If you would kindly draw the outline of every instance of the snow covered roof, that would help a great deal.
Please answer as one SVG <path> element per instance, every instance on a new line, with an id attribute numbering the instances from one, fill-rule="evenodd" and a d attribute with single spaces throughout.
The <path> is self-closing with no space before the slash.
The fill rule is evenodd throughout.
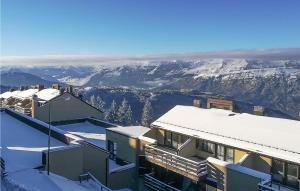
<path id="1" fill-rule="evenodd" d="M 87 141 L 100 147 L 105 149 L 106 147 L 106 129 L 103 127 L 96 125 L 93 124 L 89 122 L 85 121 L 86 122 L 75 123 L 63 125 L 56 126 L 56 127 L 69 133 L 79 137 Z"/>
<path id="2" fill-rule="evenodd" d="M 0 112 L 1 124 L 0 134 L 1 136 L 1 155 L 4 159 L 6 164 L 6 170 L 9 172 L 30 168 L 34 168 L 42 165 L 42 151 L 47 150 L 48 141 L 48 137 L 47 135 L 24 123 L 11 116 L 7 113 L 3 111 Z M 57 148 L 62 147 L 67 145 L 53 138 L 51 140 L 51 148 Z"/>
<path id="3" fill-rule="evenodd" d="M 18 90 L 14 91 L 8 91 L 1 94 L 0 93 L 0 98 L 7 99 L 11 97 L 12 97 L 20 92 L 21 91 Z"/>
<path id="4" fill-rule="evenodd" d="M 175 106 L 175 107 L 151 124 L 160 128 L 199 138 L 204 139 L 242 149 L 293 162 L 300 164 L 300 141 L 299 137 L 300 133 L 300 121 L 260 116 L 243 113 L 234 113 L 228 110 L 214 109 L 204 109 L 191 106 Z"/>
<path id="5" fill-rule="evenodd" d="M 32 98 L 33 95 L 37 95 L 38 98 L 42 100 L 48 101 L 59 95 L 60 95 L 60 90 L 59 90 L 52 88 L 48 88 L 39 91 L 38 89 L 30 89 L 21 91 L 19 90 L 14 91 L 10 91 L 0 94 L 0 98 L 7 99 L 11 97 L 14 97 L 20 99 L 28 99 Z"/>
<path id="6" fill-rule="evenodd" d="M 26 99 L 33 98 L 31 97 L 39 91 L 38 89 L 27 89 L 29 90 L 20 91 L 16 94 L 12 96 L 20 99 Z"/>
<path id="7" fill-rule="evenodd" d="M 115 132 L 132 137 L 137 138 L 144 135 L 146 133 L 150 130 L 150 128 L 142 126 L 133 126 L 121 127 L 122 126 L 118 127 L 106 128 L 109 130 Z"/>
<path id="8" fill-rule="evenodd" d="M 39 99 L 43 100 L 48 101 L 59 95 L 60 95 L 60 90 L 52 88 L 47 88 L 49 89 L 44 89 L 40 91 L 35 94 L 38 98 Z"/>

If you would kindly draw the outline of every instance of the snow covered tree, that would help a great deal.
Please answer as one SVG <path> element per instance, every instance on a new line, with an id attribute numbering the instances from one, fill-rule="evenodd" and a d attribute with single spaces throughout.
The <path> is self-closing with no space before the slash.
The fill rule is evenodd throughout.
<path id="1" fill-rule="evenodd" d="M 113 100 L 111 104 L 111 106 L 109 110 L 106 114 L 106 118 L 105 116 L 106 120 L 108 120 L 110 122 L 114 123 L 118 121 L 117 118 L 118 120 L 118 111 L 117 106 L 115 100 Z"/>
<path id="2" fill-rule="evenodd" d="M 96 101 L 97 108 L 102 111 L 104 111 L 105 102 L 104 101 L 100 96 L 97 96 Z"/>
<path id="3" fill-rule="evenodd" d="M 132 112 L 131 107 L 129 104 L 124 117 L 125 118 L 124 125 L 131 125 L 132 121 Z"/>
<path id="4" fill-rule="evenodd" d="M 128 101 L 124 98 L 118 110 L 118 122 L 123 125 L 127 125 L 131 124 L 132 118 L 132 113 L 131 108 L 128 103 Z"/>
<path id="5" fill-rule="evenodd" d="M 96 99 L 94 95 L 93 94 L 90 98 L 90 99 L 89 103 L 93 106 L 96 107 Z"/>
<path id="6" fill-rule="evenodd" d="M 142 116 L 141 120 L 141 124 L 144 126 L 149 127 L 152 119 L 152 109 L 151 102 L 148 100 L 146 100 L 145 104 L 144 104 Z"/>

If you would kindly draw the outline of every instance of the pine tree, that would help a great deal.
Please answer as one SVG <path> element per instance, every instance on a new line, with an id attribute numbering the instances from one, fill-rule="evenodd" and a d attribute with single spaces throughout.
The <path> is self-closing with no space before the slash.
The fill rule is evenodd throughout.
<path id="1" fill-rule="evenodd" d="M 143 111 L 141 120 L 141 124 L 144 126 L 149 127 L 152 119 L 152 109 L 151 102 L 148 100 L 147 99 L 143 108 Z"/>
<path id="2" fill-rule="evenodd" d="M 128 103 L 126 99 L 124 98 L 118 110 L 117 117 L 118 115 L 118 122 L 123 125 L 126 123 L 127 118 L 126 114 L 128 109 Z"/>
<path id="3" fill-rule="evenodd" d="M 96 99 L 94 95 L 93 94 L 90 98 L 90 99 L 89 103 L 93 106 L 96 107 Z"/>
<path id="4" fill-rule="evenodd" d="M 104 111 L 105 102 L 104 101 L 100 96 L 97 96 L 96 101 L 97 108 L 102 111 Z"/>
<path id="5" fill-rule="evenodd" d="M 131 107 L 129 104 L 124 117 L 125 118 L 124 125 L 131 125 L 132 121 L 132 112 Z"/>
<path id="6" fill-rule="evenodd" d="M 109 110 L 106 115 L 106 117 L 105 117 L 107 121 L 114 123 L 117 122 L 118 115 L 117 114 L 117 110 L 118 112 L 117 106 L 115 100 L 113 100 L 111 104 L 111 106 Z"/>

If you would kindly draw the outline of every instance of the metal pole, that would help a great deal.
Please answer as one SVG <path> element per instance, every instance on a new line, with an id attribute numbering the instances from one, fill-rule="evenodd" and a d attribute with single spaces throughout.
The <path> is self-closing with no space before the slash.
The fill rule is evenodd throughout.
<path id="1" fill-rule="evenodd" d="M 49 107 L 48 116 L 49 122 L 48 126 L 49 124 L 48 129 L 48 150 L 47 165 L 47 173 L 49 176 L 50 172 L 49 174 L 50 164 L 50 147 L 51 131 L 51 101 L 49 101 Z"/>

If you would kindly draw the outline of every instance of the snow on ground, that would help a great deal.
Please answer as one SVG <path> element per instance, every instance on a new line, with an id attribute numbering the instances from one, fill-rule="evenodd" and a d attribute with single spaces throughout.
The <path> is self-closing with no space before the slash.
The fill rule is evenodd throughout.
<path id="1" fill-rule="evenodd" d="M 4 158 L 6 166 L 6 171 L 11 172 L 30 168 L 34 168 L 42 165 L 42 151 L 47 150 L 48 140 L 48 136 L 45 134 L 39 131 L 12 117 L 5 112 L 1 112 L 1 129 L 0 133 L 1 137 L 1 156 Z M 58 148 L 66 145 L 65 144 L 53 138 L 51 140 L 51 148 Z"/>
<path id="2" fill-rule="evenodd" d="M 98 126 L 90 123 L 88 122 L 85 122 L 81 123 L 77 123 L 64 125 L 56 126 L 58 128 L 65 131 L 69 132 L 69 133 L 79 137 L 102 148 L 106 148 L 106 129 L 103 127 Z"/>
<path id="3" fill-rule="evenodd" d="M 81 183 L 77 181 L 73 181 L 57 175 L 50 173 L 49 177 L 45 171 L 41 171 L 34 169 L 29 169 L 20 171 L 10 174 L 5 178 L 3 186 L 5 188 L 8 190 L 29 191 L 99 191 L 100 185 L 93 181 L 94 180 L 89 180 L 89 182 L 85 182 Z"/>

